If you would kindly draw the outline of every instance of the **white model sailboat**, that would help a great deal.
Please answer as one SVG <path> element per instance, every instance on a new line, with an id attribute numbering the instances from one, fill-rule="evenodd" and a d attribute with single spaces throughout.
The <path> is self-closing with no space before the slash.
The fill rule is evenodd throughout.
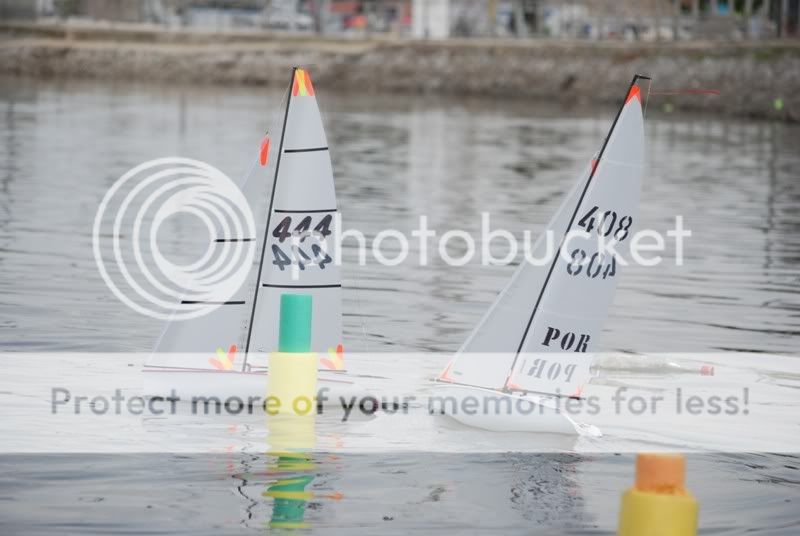
<path id="1" fill-rule="evenodd" d="M 564 255 L 557 254 L 541 267 L 524 261 L 458 353 L 436 380 L 437 395 L 454 399 L 456 408 L 464 408 L 466 399 L 475 411 L 448 411 L 450 416 L 466 424 L 491 430 L 597 434 L 597 429 L 575 423 L 564 410 L 563 397 L 580 397 L 585 383 L 589 380 L 591 360 L 587 355 L 595 346 L 612 302 L 620 270 L 618 259 L 599 251 L 598 236 L 616 242 L 616 251 L 622 253 L 631 240 L 638 208 L 644 157 L 643 115 L 639 82 L 650 78 L 637 75 L 633 79 L 625 100 L 598 155 L 587 168 L 547 227 L 553 235 L 557 253 L 564 247 Z M 532 249 L 533 258 L 545 258 L 547 245 L 543 235 Z M 586 231 L 585 236 L 577 236 L 573 231 Z"/>
<path id="2" fill-rule="evenodd" d="M 208 314 L 193 319 L 169 321 L 145 369 L 144 393 L 150 396 L 167 396 L 174 390 L 180 398 L 200 396 L 236 397 L 265 396 L 269 353 L 277 350 L 280 295 L 286 293 L 310 294 L 313 299 L 312 351 L 320 356 L 319 388 L 328 388 L 331 399 L 360 392 L 355 383 L 344 374 L 341 313 L 341 278 L 332 243 L 337 231 L 337 206 L 328 145 L 310 76 L 305 69 L 294 68 L 288 92 L 270 192 L 263 236 L 221 236 L 214 241 L 222 248 L 225 242 L 251 242 L 257 249 L 250 281 Z M 266 172 L 270 145 L 267 137 L 258 156 Z M 245 185 L 245 196 L 263 195 L 252 188 L 252 183 Z M 175 306 L 198 306 L 195 302 L 183 301 Z M 257 207 L 256 200 L 249 199 L 251 205 Z"/>

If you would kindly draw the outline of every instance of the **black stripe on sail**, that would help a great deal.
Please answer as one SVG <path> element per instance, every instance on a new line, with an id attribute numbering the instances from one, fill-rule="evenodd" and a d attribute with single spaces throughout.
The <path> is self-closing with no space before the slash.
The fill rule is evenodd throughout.
<path id="1" fill-rule="evenodd" d="M 225 242 L 250 242 L 256 240 L 253 238 L 219 238 L 214 240 L 218 243 Z"/>
<path id="2" fill-rule="evenodd" d="M 326 151 L 330 148 L 326 147 L 303 148 L 299 149 L 286 149 L 282 152 L 287 153 L 296 153 L 313 152 Z"/>
<path id="3" fill-rule="evenodd" d="M 324 213 L 337 212 L 337 209 L 333 209 L 323 209 L 301 210 L 275 209 L 274 212 L 277 213 Z"/>
<path id="4" fill-rule="evenodd" d="M 262 283 L 262 287 L 275 288 L 301 288 L 305 289 L 322 288 L 340 288 L 343 286 L 340 284 L 335 284 L 313 285 L 284 285 L 276 284 Z"/>
<path id="5" fill-rule="evenodd" d="M 182 300 L 181 303 L 183 305 L 205 304 L 226 305 L 242 305 L 246 303 L 244 300 L 236 301 L 206 301 L 186 300 Z"/>

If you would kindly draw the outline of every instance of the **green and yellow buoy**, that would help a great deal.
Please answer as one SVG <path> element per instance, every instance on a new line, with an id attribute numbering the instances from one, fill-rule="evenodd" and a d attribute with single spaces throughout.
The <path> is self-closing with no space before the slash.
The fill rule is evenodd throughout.
<path id="1" fill-rule="evenodd" d="M 305 294 L 283 294 L 281 298 L 278 352 L 272 353 L 269 358 L 268 385 L 268 396 L 278 403 L 277 413 L 302 416 L 313 415 L 316 411 L 317 379 L 317 355 L 311 352 L 311 342 L 313 309 L 312 296 Z"/>

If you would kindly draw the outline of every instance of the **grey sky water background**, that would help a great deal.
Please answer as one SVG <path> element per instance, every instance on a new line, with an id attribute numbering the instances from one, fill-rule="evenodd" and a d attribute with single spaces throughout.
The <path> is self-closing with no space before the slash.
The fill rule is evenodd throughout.
<path id="1" fill-rule="evenodd" d="M 149 351 L 160 331 L 160 323 L 130 311 L 106 290 L 91 255 L 91 224 L 99 201 L 118 176 L 143 160 L 176 154 L 207 161 L 236 179 L 246 172 L 278 107 L 280 92 L 243 89 L 152 88 L 75 82 L 64 84 L 3 80 L 0 95 L 0 326 L 4 351 Z M 663 111 L 654 97 L 648 104 L 647 140 L 649 164 L 642 195 L 641 225 L 664 230 L 679 213 L 695 235 L 688 241 L 686 266 L 631 267 L 624 271 L 601 347 L 610 351 L 732 351 L 795 353 L 799 339 L 800 182 L 798 178 L 797 125 L 673 116 Z M 373 234 L 387 227 L 412 230 L 423 213 L 433 229 L 461 228 L 479 234 L 481 211 L 490 211 L 493 225 L 516 232 L 541 229 L 605 135 L 614 113 L 612 109 L 558 110 L 541 103 L 327 94 L 318 87 L 345 226 Z M 331 531 L 471 530 L 481 526 L 506 532 L 613 533 L 619 493 L 633 481 L 631 456 L 503 454 L 467 455 L 419 453 L 415 454 L 319 456 L 311 471 L 316 498 L 307 503 L 305 518 L 314 527 Z M 2 456 L 0 512 L 5 533 L 106 533 L 144 530 L 155 525 L 170 533 L 262 531 L 275 512 L 273 499 L 261 495 L 273 480 L 270 456 L 221 455 Z M 352 350 L 453 351 L 461 344 L 514 268 L 443 264 L 358 267 L 346 249 L 344 273 L 345 348 Z M 708 533 L 795 534 L 799 460 L 794 455 L 710 454 L 689 456 L 689 486 L 701 501 L 701 527 Z M 178 257 L 201 243 L 195 228 L 177 224 L 163 242 Z M 653 380 L 641 371 L 610 378 L 632 387 Z M 797 377 L 760 377 L 776 389 L 796 389 Z M 322 497 L 338 491 L 343 498 Z"/>

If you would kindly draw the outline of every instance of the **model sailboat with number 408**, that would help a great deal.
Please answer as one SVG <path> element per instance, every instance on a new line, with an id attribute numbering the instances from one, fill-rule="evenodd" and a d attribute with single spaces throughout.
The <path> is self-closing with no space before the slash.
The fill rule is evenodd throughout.
<path id="1" fill-rule="evenodd" d="M 526 431 L 598 435 L 596 427 L 576 423 L 565 410 L 567 398 L 581 398 L 590 376 L 591 353 L 597 342 L 612 302 L 620 272 L 620 263 L 616 256 L 600 250 L 602 240 L 613 246 L 616 252 L 623 255 L 635 228 L 644 159 L 643 113 L 640 84 L 650 78 L 637 75 L 632 81 L 623 104 L 600 151 L 587 167 L 547 227 L 560 253 L 541 266 L 523 262 L 460 350 L 436 380 L 437 395 L 456 400 L 456 404 L 446 404 L 447 414 L 465 424 L 496 431 Z M 543 235 L 533 248 L 533 258 L 545 258 L 548 247 Z"/>
<path id="2" fill-rule="evenodd" d="M 288 293 L 310 294 L 313 300 L 311 351 L 319 355 L 319 389 L 328 388 L 328 399 L 357 396 L 364 393 L 344 369 L 341 311 L 341 277 L 332 244 L 337 232 L 337 205 L 328 146 L 311 78 L 305 69 L 295 68 L 287 91 L 276 155 L 270 158 L 271 143 L 267 136 L 261 144 L 255 172 L 243 187 L 244 193 L 256 214 L 262 204 L 266 214 L 261 236 L 219 236 L 213 241 L 223 247 L 225 242 L 244 242 L 256 250 L 249 282 L 207 314 L 187 320 L 169 321 L 145 369 L 144 394 L 150 396 L 168 396 L 174 391 L 181 398 L 205 396 L 249 398 L 266 396 L 269 353 L 277 351 L 280 295 Z M 176 307 L 197 306 L 195 302 L 181 301 Z"/>

